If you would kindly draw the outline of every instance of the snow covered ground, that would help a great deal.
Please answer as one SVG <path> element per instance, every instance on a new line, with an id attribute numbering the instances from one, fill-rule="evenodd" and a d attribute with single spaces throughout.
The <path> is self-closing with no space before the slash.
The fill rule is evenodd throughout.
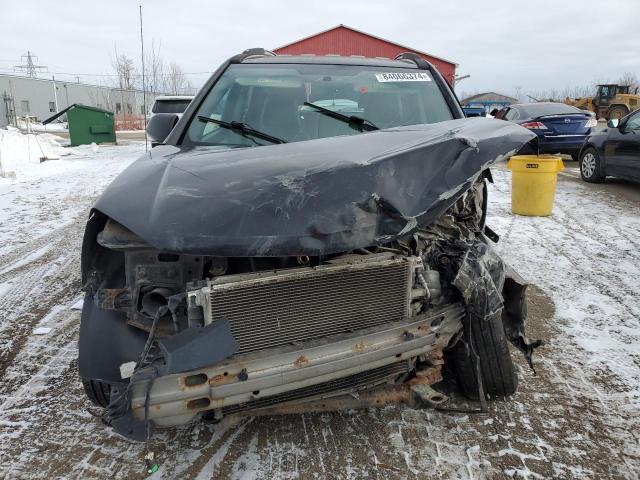
<path id="1" fill-rule="evenodd" d="M 530 337 L 546 339 L 536 358 L 537 376 L 516 356 L 521 382 L 519 392 L 509 400 L 491 403 L 489 414 L 457 414 L 392 407 L 377 410 L 258 418 L 225 419 L 219 425 L 199 424 L 165 431 L 153 437 L 150 447 L 156 454 L 161 468 L 153 478 L 463 478 L 639 478 L 640 466 L 640 218 L 639 185 L 621 183 L 610 188 L 585 184 L 576 179 L 574 166 L 560 177 L 554 215 L 549 218 L 528 218 L 511 215 L 509 205 L 510 175 L 502 166 L 494 169 L 495 184 L 491 189 L 489 225 L 501 235 L 498 251 L 535 286 L 530 291 Z M 144 478 L 144 446 L 117 437 L 94 416 L 77 378 L 77 342 L 79 319 L 79 251 L 84 223 L 91 204 L 109 181 L 144 151 L 143 143 L 120 146 L 81 147 L 75 154 L 17 169 L 16 179 L 0 180 L 0 447 L 0 478 Z M 454 388 L 445 384 L 444 389 L 457 399 Z"/>
<path id="2" fill-rule="evenodd" d="M 36 176 L 48 176 L 50 170 L 47 166 L 36 167 L 40 164 L 49 160 L 54 160 L 77 153 L 75 149 L 67 149 L 62 146 L 64 140 L 54 135 L 46 133 L 30 134 L 24 134 L 19 130 L 10 126 L 6 129 L 0 129 L 0 187 L 19 177 L 23 179 Z"/>

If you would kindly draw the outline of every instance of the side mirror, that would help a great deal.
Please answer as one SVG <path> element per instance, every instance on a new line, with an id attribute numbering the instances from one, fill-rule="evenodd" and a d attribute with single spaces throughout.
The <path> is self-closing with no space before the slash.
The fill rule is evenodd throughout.
<path id="1" fill-rule="evenodd" d="M 611 119 L 607 121 L 607 126 L 610 128 L 618 128 L 619 124 L 619 119 Z"/>
<path id="2" fill-rule="evenodd" d="M 160 113 L 151 117 L 146 127 L 146 131 L 153 141 L 160 143 L 164 141 L 178 121 L 179 119 L 178 114 Z"/>

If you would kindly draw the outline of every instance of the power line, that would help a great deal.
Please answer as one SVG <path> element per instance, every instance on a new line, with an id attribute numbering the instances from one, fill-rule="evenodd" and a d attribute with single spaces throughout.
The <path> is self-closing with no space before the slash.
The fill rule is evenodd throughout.
<path id="1" fill-rule="evenodd" d="M 78 76 L 101 77 L 119 77 L 119 74 L 102 74 L 88 73 L 66 72 L 52 72 L 47 70 L 47 73 L 58 75 Z M 182 72 L 183 75 L 210 75 L 213 71 L 204 71 L 202 72 Z M 9 72 L 13 72 L 16 67 L 13 69 L 0 67 L 0 69 Z M 171 73 L 163 73 L 157 75 L 161 76 L 171 76 Z M 132 74 L 131 77 L 142 77 L 142 74 Z"/>

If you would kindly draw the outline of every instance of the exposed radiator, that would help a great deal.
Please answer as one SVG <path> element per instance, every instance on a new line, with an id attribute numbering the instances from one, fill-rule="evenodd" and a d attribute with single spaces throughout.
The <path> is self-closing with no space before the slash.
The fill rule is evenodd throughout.
<path id="1" fill-rule="evenodd" d="M 219 277 L 208 286 L 208 321 L 228 319 L 241 353 L 324 337 L 328 335 L 351 331 L 400 320 L 408 317 L 415 259 L 384 254 L 363 256 L 346 256 L 333 263 L 313 268 L 304 268 Z"/>

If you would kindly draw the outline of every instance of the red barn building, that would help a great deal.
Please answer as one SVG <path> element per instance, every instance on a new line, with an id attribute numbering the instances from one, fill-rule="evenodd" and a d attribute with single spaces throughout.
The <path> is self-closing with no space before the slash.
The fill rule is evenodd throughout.
<path id="1" fill-rule="evenodd" d="M 434 65 L 448 82 L 453 85 L 457 63 L 383 39 L 341 24 L 332 28 L 275 49 L 274 53 L 281 54 L 299 55 L 305 54 L 350 56 L 357 55 L 368 57 L 378 57 L 393 58 L 404 52 L 412 52 L 417 54 Z"/>

